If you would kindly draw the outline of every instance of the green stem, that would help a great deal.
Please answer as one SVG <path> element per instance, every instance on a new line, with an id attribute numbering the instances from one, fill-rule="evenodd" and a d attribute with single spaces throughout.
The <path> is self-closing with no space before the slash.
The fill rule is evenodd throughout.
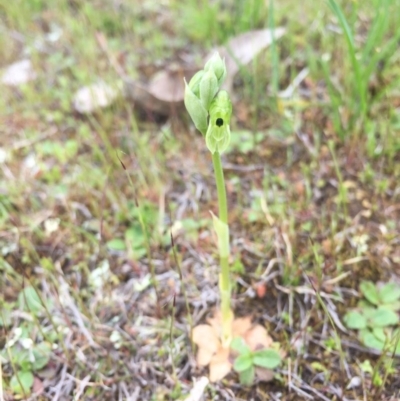
<path id="1" fill-rule="evenodd" d="M 228 255 L 220 255 L 220 259 L 221 273 L 219 279 L 219 283 L 221 295 L 222 332 L 222 344 L 224 347 L 228 347 L 232 338 L 232 322 L 233 314 L 231 310 L 231 288 Z M 219 151 L 212 154 L 214 170 L 218 196 L 219 212 L 219 219 L 228 226 L 228 210 L 224 176 Z"/>
<path id="2" fill-rule="evenodd" d="M 219 212 L 219 218 L 223 223 L 228 224 L 228 218 L 227 201 L 225 185 L 224 175 L 222 167 L 220 155 L 217 150 L 212 156 L 216 183 L 218 196 Z"/>

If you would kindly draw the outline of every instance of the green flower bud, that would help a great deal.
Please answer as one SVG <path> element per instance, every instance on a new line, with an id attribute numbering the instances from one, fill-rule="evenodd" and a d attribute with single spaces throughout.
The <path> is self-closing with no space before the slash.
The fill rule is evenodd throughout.
<path id="1" fill-rule="evenodd" d="M 204 68 L 205 71 L 213 71 L 218 81 L 218 85 L 221 86 L 226 77 L 227 72 L 224 59 L 222 60 L 218 52 L 216 52 L 205 65 Z"/>
<path id="2" fill-rule="evenodd" d="M 232 105 L 228 93 L 225 91 L 220 91 L 211 103 L 209 111 L 209 122 L 206 137 L 206 142 L 207 146 L 212 153 L 218 152 L 221 153 L 226 150 L 229 144 L 231 135 L 230 134 L 230 129 L 229 125 L 232 112 Z"/>
<path id="3" fill-rule="evenodd" d="M 209 110 L 210 105 L 216 94 L 219 88 L 217 79 L 213 71 L 208 71 L 204 73 L 199 85 L 200 91 L 200 99 L 205 109 Z"/>
<path id="4" fill-rule="evenodd" d="M 185 87 L 184 104 L 196 127 L 204 136 L 207 130 L 207 118 L 208 114 L 206 110 L 203 106 L 200 100 L 193 92 L 185 80 Z"/>
<path id="5" fill-rule="evenodd" d="M 205 73 L 205 71 L 204 70 L 200 70 L 193 76 L 189 82 L 188 86 L 197 97 L 200 98 L 200 87 L 199 89 L 200 82 L 203 77 Z"/>

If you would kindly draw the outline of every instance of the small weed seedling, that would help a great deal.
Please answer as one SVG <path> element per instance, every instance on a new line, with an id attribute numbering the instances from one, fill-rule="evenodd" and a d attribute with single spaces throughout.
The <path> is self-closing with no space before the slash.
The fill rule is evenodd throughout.
<path id="1" fill-rule="evenodd" d="M 358 335 L 360 340 L 365 346 L 382 351 L 393 353 L 400 354 L 400 330 L 393 328 L 399 324 L 400 298 L 400 287 L 394 283 L 387 283 L 381 286 L 376 285 L 369 281 L 363 281 L 360 285 L 360 290 L 365 299 L 360 300 L 358 307 L 348 312 L 344 317 L 344 321 L 348 328 L 359 330 Z"/>
<path id="2" fill-rule="evenodd" d="M 255 369 L 258 367 L 271 370 L 280 365 L 281 359 L 279 352 L 272 348 L 268 349 L 263 349 L 253 352 L 243 339 L 244 338 L 236 337 L 231 344 L 231 348 L 238 353 L 233 366 L 235 371 L 239 373 L 240 381 L 242 385 L 250 385 L 254 382 L 255 374 Z"/>

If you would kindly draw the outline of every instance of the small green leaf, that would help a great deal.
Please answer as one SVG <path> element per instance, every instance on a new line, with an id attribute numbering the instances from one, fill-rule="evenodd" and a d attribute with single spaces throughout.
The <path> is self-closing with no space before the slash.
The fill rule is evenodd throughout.
<path id="1" fill-rule="evenodd" d="M 392 303 L 396 301 L 400 298 L 400 287 L 395 283 L 391 282 L 386 284 L 380 289 L 379 293 L 380 299 L 382 304 L 388 304 Z"/>
<path id="2" fill-rule="evenodd" d="M 375 285 L 370 281 L 362 281 L 360 285 L 360 290 L 368 301 L 372 303 L 372 304 L 379 305 L 380 302 L 379 295 L 378 291 Z"/>
<path id="3" fill-rule="evenodd" d="M 122 251 L 126 250 L 126 244 L 124 240 L 118 238 L 114 238 L 107 242 L 107 248 L 113 251 Z"/>
<path id="4" fill-rule="evenodd" d="M 37 290 L 30 286 L 25 288 L 19 293 L 18 299 L 19 307 L 24 310 L 30 312 L 35 313 L 39 312 L 43 310 L 43 306 L 37 292 Z"/>
<path id="5" fill-rule="evenodd" d="M 253 361 L 252 356 L 251 354 L 242 354 L 237 357 L 234 362 L 234 367 L 235 371 L 240 372 L 242 372 L 248 369 L 253 365 Z"/>
<path id="6" fill-rule="evenodd" d="M 363 315 L 368 319 L 366 320 L 371 319 L 374 315 L 375 317 L 376 309 L 375 307 L 371 307 L 369 303 L 367 306 L 362 307 L 362 309 L 361 311 Z"/>
<path id="7" fill-rule="evenodd" d="M 25 394 L 28 395 L 30 394 L 30 390 L 33 384 L 34 378 L 32 372 L 28 371 L 21 371 L 23 372 L 18 372 L 12 376 L 11 380 L 10 381 L 10 387 L 13 392 L 13 393 L 21 395 Z"/>
<path id="8" fill-rule="evenodd" d="M 143 248 L 145 245 L 146 240 L 142 230 L 140 226 L 138 225 L 134 225 L 130 227 L 125 231 L 125 240 L 130 244 L 133 249 Z"/>
<path id="9" fill-rule="evenodd" d="M 374 370 L 372 366 L 370 361 L 368 360 L 364 360 L 360 365 L 360 369 L 361 367 L 362 372 L 372 374 Z"/>
<path id="10" fill-rule="evenodd" d="M 351 329 L 363 329 L 367 327 L 367 319 L 364 315 L 357 311 L 353 310 L 346 313 L 343 320 L 347 327 Z"/>
<path id="11" fill-rule="evenodd" d="M 255 352 L 253 358 L 254 364 L 261 367 L 269 369 L 273 369 L 280 365 L 281 361 L 281 357 L 280 355 L 276 350 L 272 349 L 266 349 Z"/>
<path id="12" fill-rule="evenodd" d="M 382 351 L 385 345 L 385 342 L 380 341 L 371 331 L 366 329 L 361 331 L 360 334 L 361 341 L 365 344 L 364 345 L 370 348 L 376 349 Z"/>
<path id="13" fill-rule="evenodd" d="M 253 384 L 255 375 L 255 370 L 253 365 L 252 364 L 249 368 L 239 373 L 239 376 L 240 382 L 242 385 L 249 386 Z"/>
<path id="14" fill-rule="evenodd" d="M 395 311 L 399 311 L 400 309 L 400 301 L 395 301 L 385 304 L 381 304 L 380 307 Z"/>
<path id="15" fill-rule="evenodd" d="M 12 357 L 14 362 L 23 370 L 29 370 L 31 369 L 30 350 L 25 348 L 13 347 L 12 350 Z"/>
<path id="16" fill-rule="evenodd" d="M 376 327 L 378 328 L 373 328 L 372 331 L 373 335 L 380 341 L 384 343 L 385 342 L 387 341 L 387 335 L 382 327 Z"/>
<path id="17" fill-rule="evenodd" d="M 32 351 L 32 352 L 34 359 L 34 360 L 32 364 L 32 369 L 36 371 L 41 369 L 45 367 L 48 363 L 50 359 L 51 353 L 51 346 L 47 343 L 43 342 L 34 347 Z"/>
<path id="18" fill-rule="evenodd" d="M 391 310 L 384 308 L 377 308 L 374 313 L 369 319 L 369 326 L 372 327 L 383 327 L 387 326 L 396 325 L 399 321 L 399 317 L 397 313 Z"/>
<path id="19" fill-rule="evenodd" d="M 245 342 L 243 338 L 239 337 L 237 337 L 233 339 L 230 345 L 230 348 L 236 351 L 240 354 L 247 354 L 251 353 L 251 351 L 249 347 Z"/>

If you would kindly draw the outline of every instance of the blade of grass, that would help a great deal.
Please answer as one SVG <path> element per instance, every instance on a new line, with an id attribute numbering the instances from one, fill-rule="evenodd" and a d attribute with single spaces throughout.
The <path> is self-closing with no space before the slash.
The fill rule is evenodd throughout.
<path id="1" fill-rule="evenodd" d="M 341 26 L 344 32 L 345 37 L 352 66 L 354 74 L 354 79 L 360 102 L 360 116 L 363 118 L 366 113 L 367 108 L 366 89 L 366 85 L 363 79 L 359 62 L 357 58 L 353 35 L 346 19 L 343 13 L 341 8 L 335 0 L 327 0 L 330 7 L 338 19 Z"/>
<path id="2" fill-rule="evenodd" d="M 269 0 L 268 19 L 268 26 L 271 31 L 272 35 L 271 48 L 270 47 L 271 57 L 272 70 L 271 81 L 271 86 L 274 97 L 277 95 L 279 88 L 279 58 L 276 43 L 274 31 L 275 31 L 274 10 L 274 0 Z"/>

